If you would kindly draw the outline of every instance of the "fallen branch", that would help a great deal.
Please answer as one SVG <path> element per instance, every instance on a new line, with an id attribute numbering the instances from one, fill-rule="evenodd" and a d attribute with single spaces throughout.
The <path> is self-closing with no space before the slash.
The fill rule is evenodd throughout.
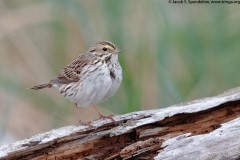
<path id="1" fill-rule="evenodd" d="M 218 96 L 181 104 L 163 109 L 152 110 L 136 112 L 123 115 L 115 116 L 116 124 L 108 120 L 99 120 L 92 123 L 94 127 L 82 126 L 69 126 L 34 136 L 28 139 L 17 142 L 7 146 L 0 147 L 0 159 L 55 159 L 120 159 L 128 159 L 132 158 L 139 159 L 167 159 L 171 160 L 202 159 L 236 159 L 240 158 L 240 117 L 240 89 L 238 88 L 224 93 Z"/>

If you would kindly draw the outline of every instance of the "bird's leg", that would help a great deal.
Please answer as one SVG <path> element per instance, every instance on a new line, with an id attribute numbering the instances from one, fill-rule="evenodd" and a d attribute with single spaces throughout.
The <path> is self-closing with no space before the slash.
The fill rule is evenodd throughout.
<path id="1" fill-rule="evenodd" d="M 77 104 L 75 102 L 75 106 L 77 114 L 76 113 L 77 117 L 77 120 L 78 122 L 81 121 L 80 118 L 80 114 L 79 113 Z"/>
<path id="2" fill-rule="evenodd" d="M 93 108 L 97 111 L 99 115 L 99 119 L 109 119 L 113 121 L 114 122 L 116 121 L 113 119 L 113 115 L 106 116 L 101 113 L 97 108 L 95 105 L 92 105 Z"/>
<path id="3" fill-rule="evenodd" d="M 80 115 L 77 104 L 75 102 L 75 107 L 77 112 L 77 116 L 78 124 L 81 125 L 86 125 L 90 127 L 92 127 L 91 123 L 90 125 L 91 122 L 84 122 L 80 119 Z"/>

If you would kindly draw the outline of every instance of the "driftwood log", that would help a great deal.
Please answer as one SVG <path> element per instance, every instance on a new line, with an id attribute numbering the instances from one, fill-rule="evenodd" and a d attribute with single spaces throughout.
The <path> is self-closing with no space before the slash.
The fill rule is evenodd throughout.
<path id="1" fill-rule="evenodd" d="M 240 159 L 240 88 L 236 88 L 215 97 L 207 98 L 173 106 L 163 109 L 152 110 L 136 112 L 123 115 L 115 116 L 116 124 L 108 120 L 99 120 L 92 123 L 94 127 L 82 126 L 69 126 L 34 136 L 28 139 L 22 140 L 7 146 L 0 147 L 0 159 L 15 159 L 19 160 L 26 159 L 46 159 L 50 160 L 63 159 L 148 159 L 171 160 L 209 160 Z"/>

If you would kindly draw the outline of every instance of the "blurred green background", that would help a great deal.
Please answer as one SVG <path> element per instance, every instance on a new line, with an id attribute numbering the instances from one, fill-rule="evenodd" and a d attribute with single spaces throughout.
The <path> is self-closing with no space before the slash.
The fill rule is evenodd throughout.
<path id="1" fill-rule="evenodd" d="M 47 89 L 36 92 L 27 89 L 36 84 L 48 81 L 56 76 L 63 67 L 75 58 L 78 54 L 83 53 L 93 44 L 98 41 L 107 40 L 114 42 L 121 49 L 120 62 L 123 68 L 123 83 L 115 96 L 98 107 L 106 114 L 121 114 L 134 111 L 159 108 L 186 101 L 218 94 L 225 90 L 238 86 L 240 81 L 238 70 L 240 66 L 240 16 L 239 5 L 235 4 L 228 5 L 220 4 L 216 5 L 192 4 L 169 4 L 168 0 L 162 1 L 156 0 L 52 0 L 0 0 L 0 145 L 9 143 L 50 129 L 76 123 L 74 105 L 53 89 Z M 80 109 L 83 121 L 97 118 L 96 112 L 89 108 Z"/>

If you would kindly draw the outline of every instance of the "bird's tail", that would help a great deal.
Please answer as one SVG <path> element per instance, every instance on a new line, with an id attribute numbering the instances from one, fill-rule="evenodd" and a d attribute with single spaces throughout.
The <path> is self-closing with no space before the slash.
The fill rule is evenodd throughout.
<path id="1" fill-rule="evenodd" d="M 36 90 L 37 90 L 45 88 L 51 88 L 52 86 L 52 84 L 50 83 L 44 83 L 46 84 L 37 85 L 32 87 L 31 89 Z"/>

